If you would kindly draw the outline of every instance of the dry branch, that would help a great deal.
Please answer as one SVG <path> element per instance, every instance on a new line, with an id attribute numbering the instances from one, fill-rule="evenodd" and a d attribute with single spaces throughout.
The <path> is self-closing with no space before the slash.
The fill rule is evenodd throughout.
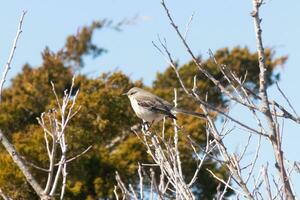
<path id="1" fill-rule="evenodd" d="M 67 151 L 67 145 L 65 137 L 65 132 L 67 125 L 72 118 L 80 109 L 74 110 L 78 92 L 78 90 L 74 96 L 71 96 L 74 85 L 74 78 L 73 78 L 71 87 L 69 91 L 65 91 L 62 103 L 60 103 L 53 84 L 53 91 L 60 111 L 53 110 L 46 114 L 42 113 L 38 121 L 44 131 L 45 144 L 49 160 L 49 165 L 48 169 L 44 169 L 24 159 L 19 155 L 14 147 L 6 137 L 4 133 L 0 130 L 0 139 L 2 144 L 13 160 L 25 177 L 27 182 L 28 182 L 39 197 L 43 200 L 54 199 L 56 194 L 56 190 L 61 176 L 62 176 L 62 184 L 60 194 L 60 199 L 63 199 L 65 191 L 67 175 L 67 163 L 72 161 L 79 157 L 88 151 L 92 147 L 89 147 L 84 151 L 68 160 L 66 155 Z M 21 16 L 16 36 L 14 41 L 13 46 L 4 70 L 0 85 L 0 102 L 1 100 L 3 87 L 14 55 L 19 37 L 22 31 L 22 24 L 26 12 L 24 11 Z M 32 174 L 28 166 L 31 166 L 37 169 L 48 172 L 48 176 L 45 188 L 44 189 Z M 58 147 L 61 152 L 60 162 L 56 163 Z M 1 194 L 4 199 L 5 196 L 1 190 Z M 47 124 L 48 121 L 51 124 Z"/>
<path id="2" fill-rule="evenodd" d="M 265 72 L 267 68 L 265 61 L 265 54 L 262 39 L 261 19 L 259 15 L 259 10 L 264 0 L 252 0 L 253 7 L 252 16 L 253 18 L 256 37 L 256 43 L 258 55 L 259 67 L 260 71 L 259 80 L 259 95 L 262 101 L 261 106 L 268 123 L 270 134 L 270 141 L 272 144 L 277 165 L 278 165 L 278 173 L 280 174 L 281 180 L 283 184 L 284 192 L 285 199 L 290 200 L 295 199 L 293 192 L 290 185 L 290 181 L 287 177 L 286 169 L 285 168 L 283 156 L 283 152 L 281 148 L 281 140 L 279 135 L 279 131 L 276 126 L 277 125 L 276 118 L 276 114 L 274 118 L 273 118 L 270 107 L 268 97 L 266 85 L 266 76 Z"/>
<path id="3" fill-rule="evenodd" d="M 7 138 L 4 133 L 0 130 L 0 138 L 1 142 L 5 149 L 10 155 L 15 163 L 21 171 L 25 177 L 27 181 L 41 199 L 48 199 L 48 197 L 43 194 L 43 190 L 42 188 L 36 180 L 31 173 L 29 169 L 25 164 L 24 162 L 18 154 L 14 147 Z M 22 31 L 22 26 L 24 18 L 26 11 L 23 11 L 20 19 L 18 27 L 16 36 L 14 40 L 10 54 L 5 66 L 5 67 L 0 84 L 0 102 L 2 98 L 2 92 L 4 84 L 6 80 L 7 75 L 11 67 L 10 67 L 17 45 L 18 40 Z"/>
<path id="4" fill-rule="evenodd" d="M 17 46 L 17 43 L 21 33 L 22 33 L 22 28 L 23 22 L 26 12 L 27 11 L 23 11 L 19 21 L 19 23 L 16 36 L 14 40 L 10 54 L 5 66 L 2 76 L 2 78 L 0 82 L 0 102 L 2 98 L 2 92 L 4 84 L 5 83 L 8 72 L 11 68 L 11 63 L 14 56 L 15 51 Z"/>

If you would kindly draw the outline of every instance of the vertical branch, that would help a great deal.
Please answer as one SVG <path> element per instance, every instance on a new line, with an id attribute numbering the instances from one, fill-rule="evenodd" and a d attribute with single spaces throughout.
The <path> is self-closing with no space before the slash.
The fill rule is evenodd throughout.
<path id="1" fill-rule="evenodd" d="M 150 190 L 150 200 L 153 200 L 154 188 L 154 183 L 155 179 L 154 181 L 155 176 L 154 172 L 152 168 L 150 168 L 151 183 Z"/>
<path id="2" fill-rule="evenodd" d="M 262 174 L 263 173 L 264 180 L 267 194 L 268 195 L 268 199 L 270 200 L 274 199 L 272 197 L 271 189 L 269 181 L 268 173 L 268 169 L 266 165 L 265 168 L 264 166 L 262 170 L 263 170 Z"/>
<path id="3" fill-rule="evenodd" d="M 52 153 L 48 152 L 49 162 L 49 170 L 48 174 L 47 183 L 45 187 L 44 192 L 46 195 L 49 192 L 51 185 L 53 177 L 54 169 L 55 159 L 57 146 L 56 148 L 56 142 L 55 142 L 56 140 L 55 135 L 52 135 L 52 147 L 51 152 Z M 45 135 L 45 139 L 47 147 L 47 151 L 48 149 L 48 142 L 47 135 Z"/>
<path id="4" fill-rule="evenodd" d="M 63 161 L 62 174 L 63 178 L 62 183 L 62 187 L 61 192 L 60 199 L 63 200 L 65 191 L 67 175 L 68 174 L 67 171 L 66 153 L 67 151 L 67 145 L 65 141 L 65 136 L 63 133 L 60 143 L 62 153 Z"/>
<path id="5" fill-rule="evenodd" d="M 68 147 L 65 134 L 67 125 L 73 116 L 79 111 L 80 107 L 76 110 L 74 110 L 75 104 L 78 95 L 79 89 L 72 98 L 71 96 L 74 85 L 74 77 L 73 77 L 71 86 L 69 91 L 65 90 L 62 102 L 61 104 L 55 89 L 53 82 L 52 84 L 52 89 L 56 99 L 58 110 L 54 109 L 47 113 L 42 113 L 40 118 L 37 119 L 44 132 L 44 137 L 49 160 L 48 176 L 45 188 L 43 194 L 48 195 L 54 198 L 60 179 L 62 183 L 61 185 L 60 200 L 64 198 L 65 191 L 67 180 L 67 163 L 72 161 L 79 157 L 88 151 L 91 147 L 91 146 L 81 153 L 71 158 L 67 159 L 67 147 Z M 59 162 L 55 164 L 58 155 L 60 155 Z M 51 136 L 51 146 L 48 136 Z"/>
<path id="6" fill-rule="evenodd" d="M 262 30 L 260 24 L 262 20 L 259 16 L 259 9 L 262 4 L 263 0 L 252 0 L 253 4 L 253 9 L 252 16 L 254 20 L 254 25 L 256 37 L 256 45 L 258 53 L 259 65 L 260 72 L 259 77 L 259 94 L 262 100 L 263 105 L 266 112 L 270 111 L 268 101 L 268 99 L 266 87 L 266 75 L 265 73 L 267 69 L 265 62 L 265 56 L 264 49 L 262 41 L 262 35 L 261 37 Z"/>
<path id="7" fill-rule="evenodd" d="M 142 167 L 140 163 L 138 163 L 138 171 L 139 177 L 140 183 L 139 181 L 140 193 L 140 199 L 143 200 L 144 198 L 144 193 L 143 182 Z"/>
<path id="8" fill-rule="evenodd" d="M 176 157 L 175 162 L 174 168 L 175 167 L 177 166 L 179 172 L 180 178 L 184 177 L 182 175 L 182 171 L 181 164 L 180 155 L 178 147 L 178 142 L 179 138 L 178 133 L 178 128 L 177 124 L 176 119 L 173 119 L 174 129 L 174 145 Z M 177 106 L 177 91 L 174 87 L 174 108 L 178 107 Z"/>
<path id="9" fill-rule="evenodd" d="M 63 199 L 65 191 L 67 174 L 67 161 L 66 163 L 67 154 L 66 156 L 67 150 L 67 146 L 65 138 L 65 130 L 67 125 L 70 120 L 77 112 L 73 112 L 73 111 L 79 90 L 77 90 L 75 95 L 72 100 L 72 98 L 71 97 L 74 85 L 74 81 L 75 79 L 73 76 L 72 81 L 72 83 L 69 92 L 65 91 L 64 94 L 63 100 L 61 106 L 59 103 L 56 92 L 55 91 L 54 85 L 52 84 L 54 94 L 55 94 L 60 111 L 61 117 L 60 116 L 60 121 L 58 123 L 58 119 L 55 119 L 56 124 L 56 128 L 54 133 L 52 134 L 56 136 L 56 139 L 52 142 L 58 143 L 60 147 L 61 151 L 61 155 L 60 159 L 54 180 L 52 184 L 50 192 L 50 196 L 54 196 L 58 183 L 58 182 L 62 174 L 62 184 L 60 196 L 60 199 Z"/>
<path id="10" fill-rule="evenodd" d="M 262 39 L 262 30 L 260 25 L 262 20 L 259 15 L 259 10 L 264 0 L 252 0 L 253 6 L 253 10 L 252 15 L 254 23 L 255 32 L 256 38 L 256 43 L 258 55 L 259 67 L 260 71 L 259 78 L 259 95 L 262 101 L 263 112 L 266 117 L 270 131 L 270 140 L 272 144 L 275 156 L 276 162 L 278 167 L 277 168 L 281 178 L 283 185 L 284 195 L 286 199 L 295 199 L 294 195 L 291 188 L 290 181 L 287 176 L 287 173 L 284 165 L 283 152 L 281 148 L 281 144 L 278 130 L 276 127 L 277 122 L 273 119 L 270 108 L 268 98 L 266 86 L 266 77 L 265 72 L 267 68 L 265 61 L 265 54 Z M 276 115 L 273 117 L 276 118 Z"/>
<path id="11" fill-rule="evenodd" d="M 22 173 L 25 177 L 27 181 L 41 199 L 45 199 L 45 197 L 43 194 L 43 190 L 42 188 L 33 176 L 30 171 L 16 151 L 14 147 L 9 141 L 1 130 L 0 131 L 0 140 L 5 149 L 10 155 L 15 163 L 21 171 Z M 6 63 L 2 77 L 0 84 L 0 103 L 2 99 L 2 92 L 4 84 L 5 83 L 8 72 L 11 68 L 10 66 L 16 49 L 18 40 L 20 35 L 22 32 L 22 26 L 24 18 L 26 11 L 23 11 L 23 12 L 19 21 L 19 23 L 16 36 L 14 40 L 12 48 L 8 59 Z"/>
<path id="12" fill-rule="evenodd" d="M 8 72 L 11 68 L 10 66 L 16 49 L 18 40 L 20 35 L 22 32 L 22 26 L 24 17 L 26 13 L 26 11 L 23 11 L 21 17 L 19 21 L 19 23 L 16 36 L 14 40 L 12 48 L 8 59 L 6 63 L 4 71 L 2 75 L 2 78 L 0 84 L 0 102 L 2 98 L 2 92 L 4 84 L 5 83 Z"/>

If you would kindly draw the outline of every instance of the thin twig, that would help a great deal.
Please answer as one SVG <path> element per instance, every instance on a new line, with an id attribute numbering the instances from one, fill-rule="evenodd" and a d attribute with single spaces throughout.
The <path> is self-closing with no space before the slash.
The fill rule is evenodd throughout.
<path id="1" fill-rule="evenodd" d="M 0 102 L 2 98 L 2 92 L 4 84 L 5 83 L 8 72 L 11 68 L 11 66 L 10 66 L 16 49 L 18 40 L 20 35 L 22 32 L 22 26 L 23 22 L 26 12 L 27 11 L 23 11 L 19 21 L 19 23 L 16 36 L 14 40 L 10 54 L 5 66 L 4 71 L 2 75 L 2 78 L 0 84 Z"/>
<path id="2" fill-rule="evenodd" d="M 268 195 L 269 200 L 272 200 L 272 196 L 271 189 L 269 181 L 268 172 L 268 166 L 264 166 L 266 167 L 263 167 L 263 172 L 264 180 L 266 188 L 266 191 Z"/>
<path id="3" fill-rule="evenodd" d="M 244 197 L 246 197 L 246 195 L 235 188 L 234 188 L 231 186 L 226 182 L 222 179 L 215 175 L 210 169 L 206 169 L 213 177 L 222 183 L 226 186 L 234 191 L 239 194 L 243 196 Z"/>
<path id="4" fill-rule="evenodd" d="M 189 20 L 186 26 L 185 32 L 184 34 L 184 38 L 186 41 L 188 33 L 190 29 L 190 26 L 191 24 L 195 13 L 193 11 L 192 15 L 191 15 Z"/>
<path id="5" fill-rule="evenodd" d="M 93 146 L 94 145 L 90 145 L 90 146 L 80 153 L 71 158 L 68 159 L 64 162 L 67 163 L 72 162 L 74 160 L 80 157 L 89 151 Z M 56 163 L 55 166 L 58 166 L 62 163 L 58 162 L 60 163 Z"/>
<path id="6" fill-rule="evenodd" d="M 291 108 L 294 113 L 294 114 L 298 119 L 299 117 L 296 111 L 287 97 L 284 93 L 279 86 L 278 82 L 275 82 L 276 85 L 278 90 L 284 98 L 288 104 L 290 108 Z"/>

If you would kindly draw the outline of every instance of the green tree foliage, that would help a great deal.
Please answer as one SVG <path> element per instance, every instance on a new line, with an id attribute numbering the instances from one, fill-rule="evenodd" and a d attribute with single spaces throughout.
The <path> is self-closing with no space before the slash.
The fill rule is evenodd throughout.
<path id="1" fill-rule="evenodd" d="M 68 179 L 65 199 L 113 199 L 114 174 L 117 169 L 126 182 L 137 183 L 137 162 L 143 162 L 150 163 L 151 161 L 140 141 L 130 130 L 131 126 L 140 122 L 133 113 L 127 98 L 121 95 L 133 86 L 144 87 L 141 81 L 132 82 L 123 72 L 102 73 L 95 79 L 82 75 L 76 77 L 76 88 L 80 89 L 77 104 L 81 106 L 80 112 L 73 119 L 68 129 L 67 138 L 70 158 L 81 152 L 90 145 L 94 145 L 92 150 L 68 165 Z M 74 71 L 74 67 L 84 66 L 83 60 L 85 55 L 101 55 L 105 50 L 96 46 L 92 41 L 93 31 L 104 26 L 99 22 L 95 22 L 90 26 L 83 27 L 76 35 L 68 37 L 64 48 L 56 53 L 51 52 L 47 47 L 42 54 L 43 62 L 39 67 L 32 67 L 27 63 L 22 70 L 12 81 L 10 86 L 4 90 L 3 99 L 0 105 L 0 127 L 11 140 L 25 160 L 47 169 L 48 160 L 43 137 L 43 133 L 36 120 L 42 112 L 51 110 L 55 104 L 55 98 L 52 92 L 51 81 L 55 84 L 57 94 L 62 95 L 64 90 L 69 88 Z M 38 199 L 35 194 L 3 148 L 0 147 L 0 186 L 7 194 L 15 199 Z M 227 48 L 216 51 L 216 57 L 219 62 L 226 64 L 234 70 L 239 76 L 247 72 L 246 82 L 256 91 L 258 77 L 257 56 L 246 48 L 237 47 L 231 50 Z M 188 140 L 183 135 L 189 135 L 197 144 L 204 145 L 206 140 L 204 122 L 198 119 L 179 116 L 179 123 L 182 127 L 182 135 L 180 139 L 180 148 L 182 152 L 183 169 L 186 174 L 186 179 L 190 180 L 197 164 L 193 158 Z M 192 88 L 193 77 L 196 73 L 201 95 L 209 94 L 209 103 L 222 108 L 226 108 L 226 100 L 213 85 L 210 81 L 201 75 L 194 63 L 190 62 L 178 68 L 187 87 Z M 216 192 L 217 182 L 206 172 L 205 168 L 212 169 L 219 177 L 226 177 L 226 169 L 212 160 L 208 159 L 195 184 L 195 190 L 199 199 L 211 199 Z M 173 88 L 181 88 L 173 70 L 169 67 L 162 73 L 158 73 L 151 90 L 171 102 L 173 97 Z M 274 70 L 278 64 L 284 62 L 286 58 L 274 59 L 272 50 L 267 50 L 268 78 L 268 85 L 272 84 L 277 77 L 274 74 Z M 188 109 L 200 111 L 197 104 L 193 104 L 179 89 L 179 105 Z M 222 81 L 222 75 L 214 63 L 210 60 L 204 60 L 205 67 L 218 79 Z M 39 181 L 46 183 L 46 173 L 32 167 L 32 171 Z M 170 137 L 172 132 L 169 124 L 167 124 L 167 133 Z"/>
<path id="2" fill-rule="evenodd" d="M 91 24 L 93 25 L 83 27 L 76 35 L 71 35 L 67 38 L 65 46 L 65 49 L 61 51 L 60 52 L 65 60 L 70 62 L 76 66 L 84 67 L 83 66 L 84 64 L 83 59 L 83 55 L 91 55 L 94 57 L 96 57 L 107 51 L 103 48 L 100 48 L 92 42 L 92 37 L 94 30 L 98 29 L 103 28 L 106 22 L 104 21 L 95 21 Z"/>

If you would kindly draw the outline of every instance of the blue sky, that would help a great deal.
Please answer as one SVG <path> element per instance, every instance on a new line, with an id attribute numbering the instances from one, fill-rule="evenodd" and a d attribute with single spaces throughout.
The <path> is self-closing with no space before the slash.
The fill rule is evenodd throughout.
<path id="1" fill-rule="evenodd" d="M 93 40 L 102 47 L 107 48 L 109 52 L 95 60 L 87 59 L 86 66 L 82 72 L 96 77 L 102 72 L 119 69 L 130 75 L 134 79 L 142 79 L 149 85 L 158 71 L 163 71 L 167 65 L 164 59 L 153 46 L 151 42 L 157 40 L 157 34 L 166 38 L 173 56 L 183 63 L 190 59 L 176 35 L 170 26 L 159 0 L 101 0 L 74 1 L 69 0 L 61 1 L 56 0 L 48 1 L 31 0 L 23 1 L 11 0 L 2 2 L 0 8 L 0 24 L 1 28 L 0 47 L 0 63 L 4 66 L 8 56 L 12 42 L 15 36 L 18 21 L 22 10 L 27 10 L 22 33 L 12 65 L 12 69 L 9 73 L 9 79 L 20 71 L 23 64 L 27 62 L 34 66 L 39 65 L 41 61 L 40 53 L 47 45 L 53 50 L 59 49 L 64 43 L 66 36 L 75 32 L 79 27 L 89 23 L 93 20 L 108 18 L 118 22 L 125 18 L 132 18 L 138 14 L 139 17 L 135 24 L 124 27 L 121 33 L 109 29 L 97 32 Z M 195 13 L 188 37 L 195 54 L 201 54 L 206 58 L 208 49 L 216 50 L 223 47 L 248 46 L 251 50 L 255 50 L 255 41 L 253 23 L 250 13 L 252 7 L 251 0 L 246 1 L 236 0 L 185 0 L 169 0 L 167 3 L 178 25 L 183 31 L 191 13 Z M 261 10 L 264 46 L 275 48 L 277 55 L 288 55 L 289 59 L 284 68 L 280 69 L 281 75 L 280 85 L 290 99 L 296 110 L 300 112 L 299 71 L 298 60 L 300 56 L 299 46 L 300 42 L 299 38 L 300 32 L 299 20 L 300 16 L 300 1 L 294 0 L 285 1 L 273 0 L 268 0 Z M 299 160 L 300 126 L 286 121 L 284 128 L 284 148 L 287 157 L 293 161 Z M 268 143 L 264 143 L 264 155 L 261 163 L 268 161 L 273 166 L 273 158 Z M 242 137 L 231 137 L 229 143 L 233 150 L 246 138 Z M 232 114 L 246 121 L 248 116 L 239 107 L 233 109 Z M 270 97 L 286 105 L 274 87 L 269 89 Z M 296 173 L 295 180 L 298 186 L 297 194 L 300 194 L 300 177 Z"/>

